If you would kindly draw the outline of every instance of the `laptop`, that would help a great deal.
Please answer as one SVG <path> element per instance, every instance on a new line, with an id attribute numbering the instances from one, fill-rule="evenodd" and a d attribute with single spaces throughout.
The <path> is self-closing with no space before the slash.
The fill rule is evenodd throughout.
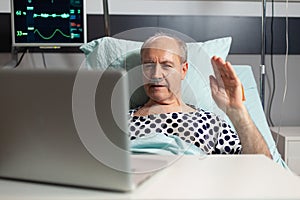
<path id="1" fill-rule="evenodd" d="M 37 69 L 0 70 L 0 178 L 75 186 L 99 189 L 122 191 L 129 191 L 167 165 L 164 158 L 131 156 L 128 133 L 128 107 L 129 103 L 128 84 L 128 78 L 125 72 L 120 70 L 95 70 L 91 71 L 85 70 L 51 70 Z"/>

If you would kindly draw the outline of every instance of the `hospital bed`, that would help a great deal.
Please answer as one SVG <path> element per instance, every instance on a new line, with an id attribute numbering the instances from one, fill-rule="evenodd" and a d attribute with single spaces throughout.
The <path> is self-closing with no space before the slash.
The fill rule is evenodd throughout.
<path id="1" fill-rule="evenodd" d="M 142 44 L 142 41 L 134 41 L 130 39 L 122 39 L 111 37 L 104 37 L 92 41 L 81 46 L 81 50 L 85 53 L 86 58 L 81 67 L 92 69 L 95 68 L 102 68 L 126 69 L 130 77 L 129 82 L 131 96 L 130 103 L 131 108 L 141 105 L 146 102 L 147 98 L 142 87 L 141 73 L 141 68 L 139 51 Z M 184 102 L 216 113 L 227 119 L 231 123 L 227 117 L 215 104 L 211 96 L 208 76 L 214 73 L 211 66 L 210 59 L 214 54 L 225 59 L 229 53 L 232 37 L 224 37 L 202 42 L 188 42 L 188 57 L 189 69 L 182 86 L 182 95 Z M 245 65 L 233 65 L 234 68 L 243 85 L 246 99 L 245 104 L 254 122 L 266 141 L 272 155 L 274 161 L 280 165 L 287 168 L 286 164 L 282 159 L 276 148 L 276 143 L 271 134 L 262 106 L 259 96 L 256 83 L 251 66 Z"/>

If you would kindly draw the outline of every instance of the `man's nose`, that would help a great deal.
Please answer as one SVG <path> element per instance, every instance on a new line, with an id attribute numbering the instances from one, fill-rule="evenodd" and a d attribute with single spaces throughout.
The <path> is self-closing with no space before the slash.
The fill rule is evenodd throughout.
<path id="1" fill-rule="evenodd" d="M 152 77 L 155 78 L 159 78 L 163 76 L 161 67 L 160 63 L 156 62 L 156 63 L 153 70 Z"/>

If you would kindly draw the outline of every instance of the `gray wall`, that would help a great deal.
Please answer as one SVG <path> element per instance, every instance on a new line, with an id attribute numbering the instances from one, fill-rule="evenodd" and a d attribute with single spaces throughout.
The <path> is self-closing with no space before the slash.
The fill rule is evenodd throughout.
<path id="1" fill-rule="evenodd" d="M 215 17 L 245 21 L 245 26 L 250 26 L 248 22 L 255 22 L 255 26 L 248 29 L 259 35 L 251 39 L 252 41 L 246 40 L 254 35 L 253 34 L 241 33 L 232 32 L 233 36 L 233 47 L 228 59 L 234 64 L 246 64 L 252 66 L 257 82 L 259 84 L 260 44 L 260 30 L 258 26 L 261 13 L 261 3 L 258 1 L 251 2 L 247 1 L 172 1 L 139 0 L 112 0 L 109 2 L 110 12 L 113 16 L 117 16 L 113 22 L 117 23 L 124 16 L 133 16 L 141 15 L 166 17 L 175 15 L 192 16 L 200 16 L 207 17 L 211 20 Z M 292 39 L 291 44 L 293 48 L 292 55 L 288 56 L 287 77 L 287 95 L 284 103 L 282 104 L 283 93 L 285 85 L 284 67 L 285 57 L 284 53 L 285 49 L 284 45 L 278 47 L 278 51 L 274 57 L 274 64 L 276 75 L 276 92 L 271 114 L 273 121 L 276 125 L 296 125 L 300 126 L 300 107 L 298 103 L 300 92 L 300 81 L 298 77 L 300 73 L 299 60 L 299 49 L 300 45 L 297 40 L 299 33 L 296 29 L 289 33 Z M 47 68 L 78 68 L 81 64 L 84 58 L 83 53 L 51 53 L 49 52 L 44 54 L 46 59 Z M 290 3 L 287 11 L 284 2 L 275 3 L 275 16 L 282 21 L 287 13 L 292 20 L 296 19 L 297 23 L 300 16 L 300 3 L 294 2 Z M 100 0 L 87 0 L 87 12 L 90 17 L 90 23 L 97 23 L 98 19 L 102 20 L 102 5 Z M 42 53 L 27 53 L 19 68 L 43 68 Z M 0 5 L 0 14 L 10 13 L 10 9 L 9 0 L 1 0 Z M 0 55 L 0 66 L 2 66 L 10 60 L 10 56 L 9 52 L 2 52 Z M 271 81 L 270 74 L 270 57 L 268 54 L 266 58 L 267 76 L 267 83 Z M 201 37 L 196 40 L 202 41 L 209 38 L 213 38 L 219 36 L 214 32 L 209 30 L 212 34 L 207 34 L 206 38 Z M 285 44 L 284 35 L 276 38 L 277 43 Z M 269 90 L 269 84 L 267 84 L 266 91 L 266 103 L 268 102 Z M 284 22 L 278 30 L 284 33 Z M 228 22 L 223 26 L 229 28 L 233 24 Z M 196 31 L 188 30 L 187 34 L 192 33 L 197 35 Z M 114 27 L 116 33 L 120 30 L 120 26 Z M 268 16 L 270 16 L 270 3 L 268 3 Z M 98 36 L 90 34 L 90 40 Z M 255 44 L 253 50 L 249 49 L 254 42 Z M 99 25 L 104 24 L 100 20 Z M 0 30 L 0 34 L 6 30 Z M 247 41 L 249 45 L 243 44 Z M 212 31 L 214 27 L 210 27 Z"/>

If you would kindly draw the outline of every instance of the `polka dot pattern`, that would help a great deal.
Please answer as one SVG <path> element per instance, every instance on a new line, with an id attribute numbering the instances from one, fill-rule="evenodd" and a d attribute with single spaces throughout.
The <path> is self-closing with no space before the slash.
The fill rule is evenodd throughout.
<path id="1" fill-rule="evenodd" d="M 242 147 L 237 133 L 223 120 L 213 113 L 198 109 L 194 112 L 184 113 L 181 112 L 173 113 L 156 114 L 145 116 L 133 116 L 138 109 L 138 108 L 130 110 L 129 114 L 130 116 L 129 123 L 130 139 L 133 140 L 139 137 L 142 137 L 148 134 L 159 133 L 167 135 L 176 135 L 186 142 L 193 144 L 208 154 L 237 154 L 241 153 Z"/>

